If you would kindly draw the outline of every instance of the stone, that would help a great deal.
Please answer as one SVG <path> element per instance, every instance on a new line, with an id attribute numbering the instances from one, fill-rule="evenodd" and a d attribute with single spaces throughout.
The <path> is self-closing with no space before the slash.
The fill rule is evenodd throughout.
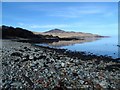
<path id="1" fill-rule="evenodd" d="M 61 67 L 65 67 L 65 63 L 61 63 Z"/>
<path id="2" fill-rule="evenodd" d="M 73 71 L 73 76 L 78 76 L 77 72 Z"/>
<path id="3" fill-rule="evenodd" d="M 27 81 L 30 86 L 33 86 L 34 84 L 30 79 L 30 78 L 26 76 L 23 74 L 22 73 L 22 77 L 23 77 L 25 81 Z"/>
<path id="4" fill-rule="evenodd" d="M 38 71 L 38 69 L 34 69 L 33 71 Z"/>
<path id="5" fill-rule="evenodd" d="M 10 84 L 12 85 L 11 86 L 19 87 L 23 85 L 22 84 L 21 82 L 14 82 Z"/>
<path id="6" fill-rule="evenodd" d="M 23 55 L 19 52 L 14 52 L 10 55 L 13 56 L 17 56 L 21 57 Z"/>
<path id="7" fill-rule="evenodd" d="M 40 56 L 39 55 L 38 59 L 46 59 L 46 56 L 44 55 Z"/>
<path id="8" fill-rule="evenodd" d="M 34 59 L 34 57 L 30 55 L 29 58 L 29 59 L 33 60 L 31 59 Z"/>

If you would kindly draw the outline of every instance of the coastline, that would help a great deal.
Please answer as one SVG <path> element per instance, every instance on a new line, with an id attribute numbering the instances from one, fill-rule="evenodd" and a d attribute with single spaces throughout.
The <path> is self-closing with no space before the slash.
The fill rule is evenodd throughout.
<path id="1" fill-rule="evenodd" d="M 57 49 L 46 47 L 38 46 L 28 43 L 17 42 L 8 40 L 3 40 L 2 55 L 3 76 L 2 81 L 3 81 L 2 85 L 3 89 L 6 88 L 10 89 L 11 88 L 18 88 L 16 89 L 25 88 L 39 88 L 44 90 L 45 89 L 51 89 L 58 90 L 58 89 L 62 90 L 88 88 L 97 90 L 100 89 L 106 89 L 104 88 L 111 89 L 119 89 L 120 87 L 118 84 L 120 81 L 119 75 L 120 73 L 120 62 L 116 62 L 117 58 L 116 61 L 110 57 L 91 55 L 87 55 L 83 52 L 74 52 L 68 51 L 64 49 Z"/>
<path id="2" fill-rule="evenodd" d="M 56 48 L 47 46 L 43 46 L 32 44 L 34 46 L 39 48 L 39 47 L 52 50 L 58 52 L 60 54 L 65 55 L 72 58 L 76 58 L 84 60 L 87 60 L 96 59 L 101 61 L 102 60 L 105 62 L 110 62 L 110 61 L 114 62 L 118 62 L 119 63 L 120 62 L 120 58 L 112 58 L 112 56 L 102 55 L 98 55 L 91 53 L 87 53 L 83 51 L 73 51 L 65 49 Z"/>

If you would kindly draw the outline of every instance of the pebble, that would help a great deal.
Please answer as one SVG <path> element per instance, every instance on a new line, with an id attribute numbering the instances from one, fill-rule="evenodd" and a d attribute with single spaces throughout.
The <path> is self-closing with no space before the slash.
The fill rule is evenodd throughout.
<path id="1" fill-rule="evenodd" d="M 65 63 L 61 63 L 61 66 L 64 67 L 65 67 Z"/>
<path id="2" fill-rule="evenodd" d="M 34 57 L 33 56 L 29 56 L 29 59 L 33 59 Z"/>
<path id="3" fill-rule="evenodd" d="M 118 66 L 114 71 L 110 71 L 105 69 L 100 69 L 100 70 L 97 68 L 104 68 L 104 67 L 117 64 L 120 65 L 119 63 L 112 62 L 108 62 L 100 61 L 101 62 L 97 63 L 96 62 L 97 59 L 93 60 L 85 60 L 85 61 L 80 59 L 68 57 L 64 55 L 60 55 L 56 52 L 51 50 L 46 50 L 43 48 L 39 48 L 35 47 L 28 43 L 23 43 L 3 40 L 2 56 L 3 60 L 2 59 L 3 71 L 3 75 L 2 73 L 4 83 L 3 81 L 2 87 L 5 88 L 9 89 L 11 87 L 20 87 L 18 88 L 28 87 L 32 86 L 33 87 L 41 88 L 41 90 L 49 89 L 53 90 L 53 89 L 57 88 L 56 90 L 60 89 L 61 90 L 63 89 L 64 90 L 67 88 L 71 88 L 71 90 L 72 90 L 77 87 L 80 88 L 90 88 L 90 90 L 92 90 L 92 85 L 89 83 L 93 82 L 95 88 L 107 88 L 109 84 L 110 87 L 116 89 L 119 87 L 120 77 L 120 69 Z M 88 79 L 89 79 L 87 82 L 85 81 Z"/>

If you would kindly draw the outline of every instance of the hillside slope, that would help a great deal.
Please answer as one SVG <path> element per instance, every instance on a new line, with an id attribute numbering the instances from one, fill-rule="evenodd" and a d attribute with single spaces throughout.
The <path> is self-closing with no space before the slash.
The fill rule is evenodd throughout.
<path id="1" fill-rule="evenodd" d="M 40 33 L 34 33 L 37 34 L 48 35 L 57 36 L 61 38 L 79 38 L 77 39 L 84 38 L 89 38 L 92 37 L 90 38 L 99 37 L 104 37 L 96 34 L 87 33 L 81 32 L 74 32 L 70 31 L 70 32 L 58 29 L 53 29 L 46 32 Z"/>
<path id="2" fill-rule="evenodd" d="M 31 31 L 21 28 L 17 27 L 18 28 L 15 28 L 11 26 L 6 26 L 4 25 L 0 27 L 0 30 L 2 30 L 2 36 L 3 40 L 5 38 L 19 38 L 32 39 L 42 39 L 51 38 L 55 38 L 57 37 L 53 37 L 52 35 L 46 35 L 36 34 L 38 35 L 35 34 Z"/>

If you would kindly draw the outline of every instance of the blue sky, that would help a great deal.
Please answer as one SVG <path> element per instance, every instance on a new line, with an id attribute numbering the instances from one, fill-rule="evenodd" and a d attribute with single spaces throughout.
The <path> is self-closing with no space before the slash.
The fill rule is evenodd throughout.
<path id="1" fill-rule="evenodd" d="M 40 32 L 42 32 L 50 30 L 56 28 L 62 29 L 68 31 L 85 32 L 98 34 L 103 35 L 110 35 L 110 36 L 119 34 L 118 33 L 118 3 L 116 2 L 57 2 L 15 2 L 6 2 L 2 3 L 2 24 L 10 26 L 19 27 L 21 27 L 30 30 Z"/>

